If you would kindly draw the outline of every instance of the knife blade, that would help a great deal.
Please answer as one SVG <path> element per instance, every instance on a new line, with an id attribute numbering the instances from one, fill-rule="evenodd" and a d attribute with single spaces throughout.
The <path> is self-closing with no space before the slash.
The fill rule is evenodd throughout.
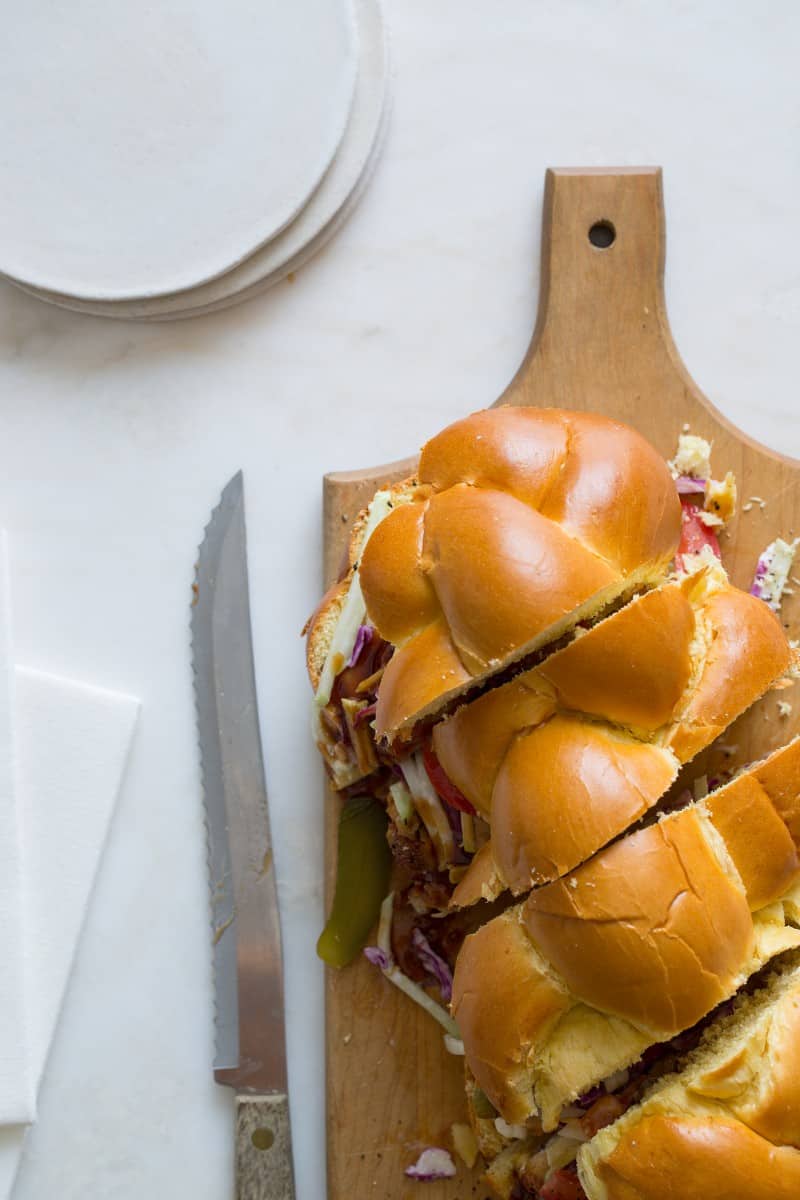
<path id="1" fill-rule="evenodd" d="M 258 714 L 250 616 L 243 477 L 239 471 L 226 486 L 206 528 L 198 554 L 191 611 L 191 641 L 197 721 L 207 833 L 215 985 L 216 1033 L 215 1080 L 236 1090 L 236 1200 L 293 1200 L 294 1192 L 287 1084 L 281 933 Z"/>

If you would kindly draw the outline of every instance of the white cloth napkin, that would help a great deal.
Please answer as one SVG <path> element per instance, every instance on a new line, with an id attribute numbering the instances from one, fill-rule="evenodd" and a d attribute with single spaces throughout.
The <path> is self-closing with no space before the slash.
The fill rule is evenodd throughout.
<path id="1" fill-rule="evenodd" d="M 0 1126 L 0 1200 L 9 1195 L 20 1161 L 26 1126 L 35 1116 L 35 1102 L 125 768 L 139 707 L 133 698 L 12 664 L 7 543 L 0 535 L 0 906 L 0 952 L 16 970 L 0 972 Z"/>

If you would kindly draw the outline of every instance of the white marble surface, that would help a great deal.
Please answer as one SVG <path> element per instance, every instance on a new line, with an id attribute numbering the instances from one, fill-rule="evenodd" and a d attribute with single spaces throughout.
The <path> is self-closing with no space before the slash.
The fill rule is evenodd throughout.
<path id="1" fill-rule="evenodd" d="M 796 387 L 800 315 L 800 270 L 797 51 L 800 44 L 800 9 L 787 0 L 760 7 L 724 3 L 558 3 L 391 0 L 395 110 L 383 161 L 359 210 L 333 243 L 290 284 L 229 313 L 191 323 L 151 327 L 107 323 L 54 310 L 7 287 L 0 288 L 0 518 L 20 548 L 15 586 L 19 654 L 27 662 L 138 694 L 144 702 L 136 748 L 47 1078 L 16 1200 L 142 1200 L 142 1196 L 214 1200 L 231 1195 L 229 1097 L 211 1083 L 212 1030 L 203 843 L 189 676 L 187 612 L 194 548 L 220 487 L 240 465 L 246 476 L 257 665 L 286 937 L 291 1084 L 300 1200 L 317 1200 L 323 1193 L 322 975 L 312 949 L 322 916 L 319 771 L 307 738 L 307 694 L 298 632 L 318 590 L 320 476 L 324 470 L 376 463 L 406 453 L 447 420 L 491 401 L 511 376 L 526 346 L 535 312 L 543 167 L 549 164 L 662 163 L 666 169 L 669 310 L 678 344 L 698 381 L 729 417 L 760 439 L 800 456 Z"/>

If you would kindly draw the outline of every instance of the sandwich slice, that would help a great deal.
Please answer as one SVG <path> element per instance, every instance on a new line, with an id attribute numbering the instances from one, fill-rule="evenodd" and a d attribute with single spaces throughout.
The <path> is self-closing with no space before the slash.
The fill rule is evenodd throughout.
<path id="1" fill-rule="evenodd" d="M 662 580 L 676 551 L 682 526 L 676 486 L 664 461 L 638 433 L 604 417 L 555 409 L 499 408 L 479 412 L 445 429 L 422 448 L 414 497 L 381 522 L 364 548 L 360 571 L 367 612 L 378 633 L 395 647 L 379 687 L 375 723 L 378 738 L 390 744 L 411 739 L 417 726 L 466 694 L 568 634 L 580 623 L 594 619 L 621 599 Z"/>
<path id="2" fill-rule="evenodd" d="M 795 954 L 766 980 L 762 988 L 739 999 L 732 1014 L 714 1023 L 680 1072 L 663 1079 L 644 1095 L 643 1100 L 598 1134 L 579 1151 L 578 1172 L 587 1200 L 663 1200 L 680 1196 L 682 1200 L 726 1200 L 737 1195 L 753 1200 L 793 1200 L 800 1192 L 800 965 Z"/>
<path id="3" fill-rule="evenodd" d="M 432 749 L 442 770 L 491 827 L 491 834 L 453 893 L 456 907 L 495 897 L 507 889 L 518 895 L 567 873 L 654 809 L 677 777 L 680 767 L 707 746 L 788 671 L 794 656 L 778 619 L 763 602 L 731 585 L 717 563 L 640 596 L 536 667 L 464 706 L 432 729 Z"/>
<path id="4" fill-rule="evenodd" d="M 503 673 L 527 665 L 581 625 L 596 620 L 626 598 L 664 579 L 681 534 L 681 508 L 675 484 L 665 462 L 638 433 L 607 418 L 553 409 L 500 408 L 480 412 L 445 429 L 422 448 L 417 476 L 378 493 L 353 527 L 345 576 L 327 593 L 308 625 L 307 664 L 315 695 L 315 736 L 335 787 L 346 788 L 380 768 L 382 746 L 412 743 L 420 727 Z"/>
<path id="5" fill-rule="evenodd" d="M 544 1132 L 557 1131 L 575 1102 L 637 1062 L 650 1048 L 683 1033 L 729 998 L 776 955 L 800 945 L 797 894 L 800 877 L 798 795 L 800 740 L 796 739 L 700 802 L 623 837 L 566 877 L 532 892 L 525 902 L 492 919 L 465 940 L 455 967 L 452 1010 L 464 1043 L 466 1062 L 480 1090 L 508 1126 Z"/>
<path id="6" fill-rule="evenodd" d="M 485 1180 L 501 1200 L 745 1200 L 789 1200 L 800 1194 L 800 958 L 791 951 L 754 978 L 737 996 L 691 1030 L 647 1054 L 616 1080 L 614 1090 L 591 1096 L 571 1109 L 572 1114 L 558 1132 L 547 1139 L 525 1132 L 493 1156 Z M 492 1152 L 491 1138 L 483 1135 L 484 1148 Z"/>

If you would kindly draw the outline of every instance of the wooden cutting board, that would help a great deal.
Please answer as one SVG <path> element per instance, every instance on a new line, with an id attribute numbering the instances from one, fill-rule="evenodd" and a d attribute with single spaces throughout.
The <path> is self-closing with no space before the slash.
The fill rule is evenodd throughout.
<path id="1" fill-rule="evenodd" d="M 546 172 L 541 286 L 537 323 L 526 359 L 497 403 L 595 410 L 633 425 L 669 459 L 684 425 L 712 441 L 715 475 L 734 470 L 739 488 L 739 512 L 723 542 L 724 561 L 735 583 L 750 586 L 759 552 L 775 537 L 800 535 L 800 463 L 763 448 L 736 429 L 712 405 L 693 382 L 672 340 L 664 302 L 665 225 L 660 168 L 550 170 Z M 342 971 L 326 970 L 328 1185 L 329 1200 L 459 1200 L 487 1195 L 477 1170 L 470 1175 L 461 1164 L 455 1180 L 419 1185 L 402 1174 L 425 1145 L 450 1146 L 450 1125 L 466 1119 L 462 1083 L 463 1061 L 446 1054 L 438 1026 L 364 960 Z M 404 477 L 414 469 L 414 458 L 386 466 L 324 477 L 325 584 L 337 575 L 350 523 L 378 486 Z M 779 717 L 775 693 L 756 706 L 723 739 L 728 751 L 714 750 L 690 767 L 688 778 L 757 758 L 800 729 L 800 687 L 779 694 L 795 706 L 790 717 Z M 325 795 L 328 901 L 334 881 L 338 803 Z M 784 600 L 783 619 L 793 637 L 800 621 L 800 588 Z"/>

